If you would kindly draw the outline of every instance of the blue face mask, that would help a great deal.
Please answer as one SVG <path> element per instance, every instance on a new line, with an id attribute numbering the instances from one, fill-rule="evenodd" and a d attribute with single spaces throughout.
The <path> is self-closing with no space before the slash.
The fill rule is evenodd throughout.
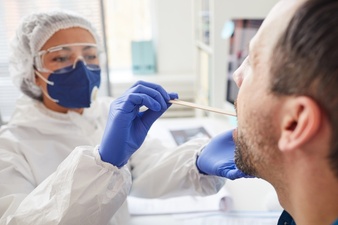
<path id="1" fill-rule="evenodd" d="M 82 61 L 78 61 L 74 69 L 68 72 L 60 74 L 61 73 L 51 73 L 48 79 L 48 84 L 47 88 L 49 97 L 60 105 L 67 108 L 80 108 L 89 107 L 92 101 L 96 99 L 96 94 L 100 85 L 100 69 L 94 70 L 89 70 Z"/>

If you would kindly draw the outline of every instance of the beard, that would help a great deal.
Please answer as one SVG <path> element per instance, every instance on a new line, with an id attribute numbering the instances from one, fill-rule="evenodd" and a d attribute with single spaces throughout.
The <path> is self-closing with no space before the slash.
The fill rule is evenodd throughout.
<path id="1" fill-rule="evenodd" d="M 235 141 L 236 145 L 235 152 L 235 163 L 238 168 L 243 172 L 248 175 L 259 177 L 259 175 L 255 166 L 252 159 L 253 157 L 250 153 L 248 149 L 249 149 L 249 147 L 242 136 L 239 136 Z"/>
<path id="2" fill-rule="evenodd" d="M 259 113 L 252 112 L 240 123 L 238 123 L 238 127 L 234 136 L 234 140 L 236 145 L 235 154 L 235 164 L 245 174 L 261 178 L 267 177 L 269 172 L 278 160 L 278 138 L 276 126 L 272 117 L 274 114 L 268 111 L 264 112 L 260 111 Z"/>

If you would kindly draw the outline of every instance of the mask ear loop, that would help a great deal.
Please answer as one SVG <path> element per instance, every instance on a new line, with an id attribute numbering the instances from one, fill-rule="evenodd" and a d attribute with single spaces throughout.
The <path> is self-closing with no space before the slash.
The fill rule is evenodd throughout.
<path id="1" fill-rule="evenodd" d="M 54 83 L 55 82 L 50 81 L 45 78 L 35 69 L 34 70 L 35 74 L 39 77 L 45 82 L 49 85 L 52 85 L 53 87 Z M 52 101 L 56 103 L 60 102 L 58 101 L 60 100 L 54 99 L 46 92 L 40 87 L 40 89 L 44 95 Z"/>
<path id="2" fill-rule="evenodd" d="M 34 71 L 38 77 L 39 77 L 46 83 L 53 86 L 54 84 L 54 82 L 50 81 L 45 78 L 35 69 Z"/>

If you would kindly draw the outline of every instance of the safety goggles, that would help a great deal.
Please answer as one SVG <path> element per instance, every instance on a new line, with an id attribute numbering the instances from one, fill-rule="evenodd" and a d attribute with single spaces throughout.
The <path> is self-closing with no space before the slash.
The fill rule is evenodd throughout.
<path id="1" fill-rule="evenodd" d="M 77 61 L 82 60 L 86 66 L 90 70 L 100 70 L 99 59 L 99 52 L 96 44 L 90 43 L 71 43 L 52 47 L 46 50 L 39 51 L 34 58 L 34 64 L 37 70 L 41 72 L 52 73 L 60 74 L 65 73 L 72 71 L 75 67 Z"/>

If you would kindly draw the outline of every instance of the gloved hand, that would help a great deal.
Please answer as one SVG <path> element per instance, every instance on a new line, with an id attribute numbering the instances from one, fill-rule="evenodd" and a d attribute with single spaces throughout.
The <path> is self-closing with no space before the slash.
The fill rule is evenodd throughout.
<path id="1" fill-rule="evenodd" d="M 240 178 L 246 177 L 252 177 L 245 174 L 237 168 L 235 164 L 234 159 L 235 144 L 233 140 L 233 130 L 221 134 L 211 139 L 211 140 L 205 147 L 202 151 L 200 155 L 198 156 L 196 164 L 199 171 L 205 174 L 210 175 L 214 175 L 224 177 L 233 180 Z"/>
<path id="2" fill-rule="evenodd" d="M 130 157 L 142 144 L 151 126 L 171 105 L 168 101 L 179 97 L 176 93 L 171 93 L 169 94 L 159 85 L 142 81 L 140 81 L 135 84 L 120 97 L 111 103 L 108 119 L 99 150 L 100 155 L 102 160 L 120 168 L 127 163 Z M 146 106 L 148 109 L 142 112 L 138 112 L 141 106 Z"/>

